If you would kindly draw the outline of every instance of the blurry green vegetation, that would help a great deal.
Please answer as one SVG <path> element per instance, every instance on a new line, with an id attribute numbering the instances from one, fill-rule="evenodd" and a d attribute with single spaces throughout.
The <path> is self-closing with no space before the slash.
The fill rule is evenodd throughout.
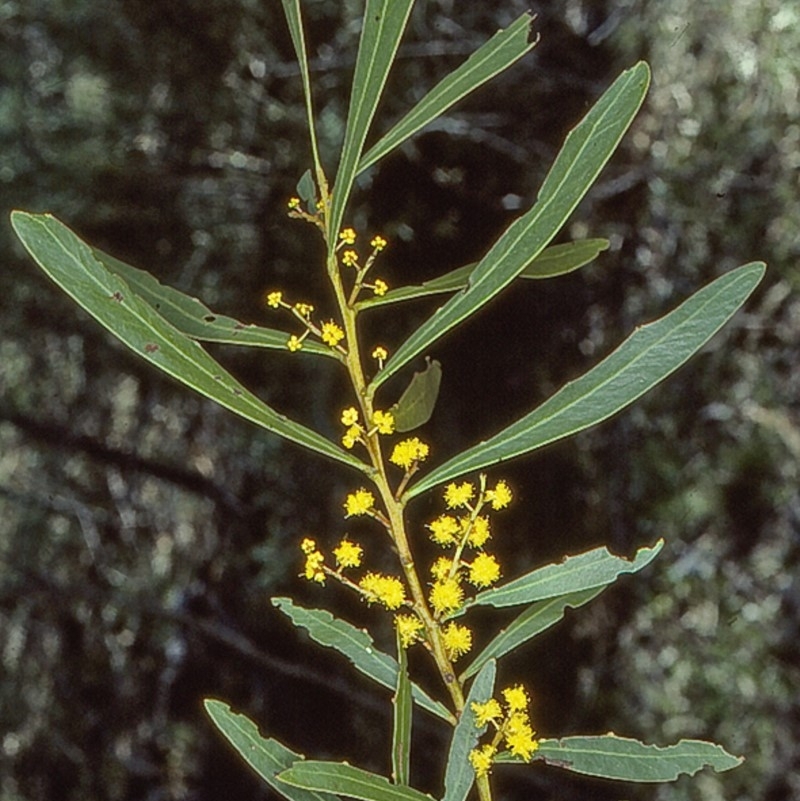
<path id="1" fill-rule="evenodd" d="M 261 293 L 275 284 L 323 303 L 302 268 L 314 240 L 284 217 L 284 204 L 307 165 L 300 86 L 279 4 L 242 0 L 153 2 L 0 2 L 0 166 L 2 331 L 0 341 L 0 800 L 215 798 L 223 779 L 244 796 L 262 792 L 234 761 L 225 763 L 198 703 L 204 693 L 225 696 L 300 750 L 308 745 L 303 723 L 330 692 L 353 698 L 352 718 L 312 737 L 315 745 L 369 767 L 380 710 L 313 650 L 293 651 L 267 597 L 295 584 L 297 536 L 324 533 L 340 513 L 311 499 L 337 497 L 338 472 L 306 460 L 140 366 L 42 279 L 10 240 L 7 209 L 51 210 L 97 245 L 245 321 L 263 321 Z M 479 326 L 442 344 L 442 362 L 465 366 L 444 375 L 440 408 L 455 410 L 452 419 L 435 421 L 453 447 L 476 435 L 460 389 L 479 375 L 498 426 L 602 356 L 632 328 L 735 264 L 759 257 L 771 265 L 766 287 L 740 318 L 693 363 L 631 411 L 511 476 L 526 498 L 507 563 L 541 562 L 573 545 L 607 544 L 623 553 L 665 534 L 669 545 L 656 563 L 621 592 L 599 598 L 576 631 L 561 627 L 538 658 L 540 729 L 550 736 L 603 725 L 665 743 L 679 733 L 716 740 L 749 758 L 741 770 L 640 794 L 663 801 L 789 799 L 799 795 L 798 683 L 800 398 L 798 268 L 798 18 L 791 4 L 746 0 L 715 11 L 710 4 L 576 1 L 538 10 L 542 42 L 533 56 L 365 178 L 351 220 L 389 237 L 386 268 L 411 282 L 475 259 L 526 198 L 533 197 L 555 147 L 609 77 L 642 56 L 652 64 L 654 85 L 636 129 L 575 218 L 570 235 L 611 237 L 612 249 L 582 274 L 515 292 L 481 321 L 506 339 L 535 339 L 543 354 L 536 364 L 520 363 L 513 346 L 490 354 Z M 419 5 L 382 120 L 385 128 L 441 74 L 530 5 L 515 1 L 467 6 L 438 0 Z M 361 3 L 328 1 L 308 4 L 311 40 L 328 43 L 313 54 L 324 158 L 339 139 Z M 332 380 L 310 397 L 295 394 L 300 367 L 288 357 L 219 350 L 252 390 L 324 428 Z M 527 798 L 585 798 L 587 788 L 544 770 L 526 785 L 504 788 Z M 592 798 L 619 798 L 616 788 L 602 785 Z"/>

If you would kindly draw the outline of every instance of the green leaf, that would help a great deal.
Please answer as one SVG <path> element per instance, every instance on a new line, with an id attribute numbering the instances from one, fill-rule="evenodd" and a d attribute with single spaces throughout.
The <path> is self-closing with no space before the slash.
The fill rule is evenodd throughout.
<path id="1" fill-rule="evenodd" d="M 409 787 L 391 784 L 385 777 L 342 763 L 307 760 L 299 762 L 277 776 L 281 781 L 311 790 L 331 792 L 365 801 L 432 801 L 432 797 Z"/>
<path id="2" fill-rule="evenodd" d="M 537 201 L 531 210 L 511 224 L 480 262 L 471 275 L 467 289 L 457 294 L 427 320 L 399 347 L 372 381 L 369 389 L 371 393 L 409 361 L 454 327 L 487 303 L 515 278 L 544 248 L 553 238 L 593 183 L 612 154 L 643 100 L 649 81 L 649 68 L 642 62 L 621 75 L 568 136 L 543 184 Z"/>
<path id="3" fill-rule="evenodd" d="M 96 248 L 91 248 L 94 257 L 110 271 L 124 280 L 132 291 L 152 307 L 161 316 L 182 333 L 195 340 L 209 342 L 260 347 L 279 350 L 288 354 L 286 344 L 289 335 L 285 332 L 240 322 L 233 318 L 215 313 L 197 299 L 169 286 L 164 285 L 148 272 L 134 267 Z M 335 358 L 339 358 L 337 351 L 321 343 L 307 339 L 297 356 L 307 353 Z"/>
<path id="4" fill-rule="evenodd" d="M 673 781 L 683 774 L 691 775 L 708 766 L 717 772 L 724 772 L 740 765 L 744 758 L 730 755 L 720 745 L 698 740 L 683 740 L 671 746 L 661 747 L 622 737 L 611 733 L 600 736 L 575 736 L 542 740 L 533 758 L 578 773 L 611 779 L 636 782 L 664 782 Z M 505 753 L 497 756 L 497 762 L 518 762 L 522 761 Z"/>
<path id="5" fill-rule="evenodd" d="M 122 342 L 147 361 L 196 391 L 265 429 L 319 453 L 367 473 L 369 468 L 356 458 L 313 431 L 276 412 L 244 387 L 196 343 L 186 337 L 132 291 L 128 284 L 107 270 L 86 244 L 64 225 L 50 215 L 37 215 L 16 211 L 11 216 L 12 226 L 29 253 L 51 279 Z"/>
<path id="6" fill-rule="evenodd" d="M 352 86 L 348 116 L 343 146 L 332 197 L 328 226 L 330 234 L 329 248 L 331 252 L 337 243 L 344 213 L 351 191 L 367 134 L 381 96 L 389 70 L 392 64 L 414 0 L 366 0 L 361 35 Z"/>
<path id="7" fill-rule="evenodd" d="M 284 784 L 276 779 L 276 775 L 304 758 L 276 740 L 264 738 L 260 733 L 255 723 L 242 714 L 233 712 L 228 704 L 214 699 L 204 699 L 204 706 L 209 717 L 238 753 L 267 784 L 290 801 L 336 801 L 337 796 L 327 793 L 314 792 Z"/>
<path id="8" fill-rule="evenodd" d="M 496 662 L 490 659 L 485 664 L 471 686 L 464 709 L 454 730 L 448 755 L 445 776 L 445 793 L 442 801 L 465 801 L 475 779 L 475 774 L 468 757 L 470 752 L 476 747 L 479 738 L 485 733 L 487 726 L 477 727 L 471 705 L 475 702 L 484 703 L 492 697 L 496 673 Z"/>
<path id="9" fill-rule="evenodd" d="M 411 739 L 413 706 L 412 701 L 412 689 L 408 671 L 408 662 L 406 649 L 402 646 L 398 632 L 397 637 L 398 665 L 398 673 L 393 705 L 394 712 L 392 750 L 393 780 L 395 784 L 404 785 L 409 785 Z"/>
<path id="10" fill-rule="evenodd" d="M 564 617 L 567 608 L 576 608 L 589 602 L 601 593 L 608 585 L 547 599 L 533 604 L 521 614 L 507 627 L 501 630 L 464 671 L 459 678 L 462 682 L 479 671 L 488 661 L 500 658 L 554 625 Z"/>
<path id="11" fill-rule="evenodd" d="M 400 144 L 439 116 L 465 96 L 510 66 L 534 47 L 539 39 L 529 41 L 532 16 L 526 12 L 506 29 L 499 31 L 475 52 L 459 67 L 445 77 L 404 117 L 365 154 L 358 165 L 358 174 L 382 158 Z"/>
<path id="12" fill-rule="evenodd" d="M 316 209 L 317 198 L 316 193 L 316 186 L 310 169 L 307 169 L 303 174 L 296 187 L 300 200 L 304 202 L 309 213 L 314 213 Z"/>
<path id="13" fill-rule="evenodd" d="M 489 605 L 497 608 L 531 603 L 537 601 L 606 586 L 616 580 L 621 574 L 638 572 L 653 560 L 663 547 L 664 541 L 659 539 L 654 546 L 640 548 L 632 561 L 614 555 L 604 547 L 599 547 L 578 555 L 565 557 L 561 562 L 548 564 L 504 585 L 481 592 L 465 605 L 464 610 L 474 606 Z"/>
<path id="14" fill-rule="evenodd" d="M 608 240 L 598 238 L 578 241 L 547 247 L 519 274 L 518 278 L 541 279 L 554 277 L 569 273 L 593 261 L 601 251 L 606 250 L 609 245 Z M 356 308 L 360 310 L 438 294 L 453 292 L 466 288 L 477 263 L 472 263 L 456 269 L 422 284 L 399 287 L 381 296 L 375 295 L 356 303 Z"/>
<path id="15" fill-rule="evenodd" d="M 396 430 L 401 433 L 410 431 L 428 422 L 433 412 L 438 396 L 442 374 L 440 362 L 428 359 L 426 368 L 420 372 L 415 372 L 408 386 L 399 399 L 390 409 L 394 417 Z"/>
<path id="16" fill-rule="evenodd" d="M 313 640 L 324 646 L 333 648 L 346 656 L 359 671 L 383 686 L 392 690 L 397 686 L 398 663 L 389 655 L 376 649 L 373 641 L 369 634 L 334 616 L 325 610 L 307 609 L 296 605 L 288 598 L 272 598 L 272 603 L 291 619 L 294 625 L 306 629 Z M 418 685 L 412 684 L 412 694 L 417 704 L 451 724 L 456 723 L 453 715 L 440 703 L 432 699 Z"/>
<path id="17" fill-rule="evenodd" d="M 612 353 L 586 374 L 566 385 L 543 404 L 491 438 L 461 453 L 427 475 L 408 490 L 404 497 L 408 500 L 431 488 L 469 472 L 525 454 L 605 420 L 637 399 L 680 367 L 726 323 L 745 301 L 763 277 L 765 264 L 754 262 L 740 267 L 722 276 L 697 292 L 670 313 L 656 321 L 640 327 Z"/>

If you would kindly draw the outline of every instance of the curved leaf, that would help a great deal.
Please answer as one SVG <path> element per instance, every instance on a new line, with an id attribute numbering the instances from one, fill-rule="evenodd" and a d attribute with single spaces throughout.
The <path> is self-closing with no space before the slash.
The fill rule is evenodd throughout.
<path id="1" fill-rule="evenodd" d="M 547 599 L 533 604 L 520 615 L 507 627 L 501 630 L 465 670 L 460 677 L 461 682 L 476 673 L 490 660 L 498 659 L 557 623 L 564 617 L 567 608 L 578 608 L 596 597 L 609 585 L 605 585 L 591 589 Z"/>
<path id="2" fill-rule="evenodd" d="M 276 779 L 276 775 L 303 758 L 276 740 L 264 738 L 260 733 L 255 723 L 243 714 L 233 712 L 228 704 L 214 699 L 204 699 L 204 706 L 209 717 L 238 753 L 265 782 L 290 801 L 337 801 L 338 796 L 327 793 L 310 791 L 285 784 Z"/>
<path id="3" fill-rule="evenodd" d="M 422 351 L 493 298 L 535 258 L 553 238 L 591 186 L 610 157 L 640 106 L 649 84 L 649 68 L 641 62 L 620 76 L 568 136 L 543 184 L 537 201 L 531 210 L 513 222 L 487 253 L 472 273 L 466 290 L 457 294 L 420 326 L 393 354 L 371 383 L 369 392 L 373 393 L 381 384 Z"/>
<path id="4" fill-rule="evenodd" d="M 401 643 L 399 633 L 397 633 L 398 672 L 393 705 L 394 712 L 393 721 L 392 754 L 393 780 L 395 784 L 409 785 L 410 759 L 413 709 L 412 696 L 412 685 L 409 677 L 407 652 Z"/>
<path id="5" fill-rule="evenodd" d="M 438 396 L 442 374 L 440 362 L 428 360 L 426 368 L 420 372 L 415 372 L 409 384 L 397 402 L 389 408 L 394 417 L 396 431 L 400 433 L 408 432 L 428 422 L 433 412 Z"/>
<path id="6" fill-rule="evenodd" d="M 340 763 L 308 760 L 299 762 L 278 775 L 280 781 L 310 790 L 336 793 L 365 801 L 433 801 L 432 797 L 412 788 L 392 784 L 385 777 L 357 768 L 345 763 Z"/>
<path id="7" fill-rule="evenodd" d="M 418 102 L 411 111 L 407 114 L 363 156 L 358 165 L 357 173 L 364 171 L 468 94 L 510 66 L 534 47 L 539 39 L 529 41 L 533 17 L 526 12 L 507 28 L 499 31 L 470 56 L 463 64 L 450 73 Z"/>
<path id="8" fill-rule="evenodd" d="M 357 171 L 365 140 L 410 13 L 414 0 L 366 0 L 361 35 L 353 80 L 344 140 L 339 165 L 333 190 L 328 222 L 330 253 L 336 245 L 343 217 Z"/>
<path id="9" fill-rule="evenodd" d="M 569 273 L 593 261 L 601 251 L 606 250 L 610 244 L 606 239 L 594 238 L 547 247 L 524 268 L 517 278 L 542 279 L 554 277 Z M 466 288 L 477 263 L 472 263 L 456 269 L 422 284 L 399 287 L 382 296 L 374 295 L 356 303 L 356 308 L 360 310 L 438 294 L 453 292 Z"/>
<path id="10" fill-rule="evenodd" d="M 407 500 L 435 486 L 472 471 L 527 453 L 603 421 L 634 401 L 681 366 L 727 322 L 745 301 L 763 277 L 766 266 L 758 261 L 740 267 L 722 276 L 697 292 L 670 313 L 656 321 L 640 327 L 613 352 L 586 374 L 567 384 L 540 406 L 491 438 L 459 454 L 415 483 L 404 495 Z"/>
<path id="11" fill-rule="evenodd" d="M 578 555 L 565 557 L 561 562 L 550 564 L 532 571 L 504 585 L 481 592 L 463 607 L 464 611 L 473 606 L 486 605 L 501 607 L 520 605 L 609 585 L 622 574 L 638 572 L 653 560 L 663 547 L 664 541 L 659 539 L 654 546 L 640 548 L 632 561 L 612 554 L 603 546 Z"/>
<path id="12" fill-rule="evenodd" d="M 14 211 L 11 218 L 14 229 L 27 250 L 51 279 L 123 343 L 147 361 L 196 391 L 259 426 L 305 447 L 365 472 L 370 471 L 367 466 L 317 433 L 276 412 L 243 386 L 195 342 L 186 337 L 132 291 L 126 282 L 110 272 L 95 257 L 90 248 L 67 227 L 50 215 L 37 215 Z"/>
<path id="13" fill-rule="evenodd" d="M 720 773 L 735 768 L 743 762 L 743 758 L 730 755 L 721 746 L 701 740 L 682 740 L 672 746 L 660 747 L 621 737 L 611 733 L 598 736 L 572 736 L 559 739 L 543 739 L 533 758 L 578 773 L 611 779 L 635 782 L 664 782 L 673 781 L 683 774 L 691 776 L 707 766 Z M 498 762 L 519 762 L 519 759 L 504 753 L 497 758 Z"/>
<path id="14" fill-rule="evenodd" d="M 272 599 L 272 603 L 292 620 L 294 625 L 306 629 L 313 640 L 324 646 L 333 648 L 348 658 L 357 670 L 388 689 L 394 690 L 397 686 L 398 664 L 391 656 L 375 648 L 373 640 L 367 632 L 335 617 L 326 610 L 307 609 L 296 605 L 289 598 L 277 597 Z M 456 723 L 453 715 L 440 703 L 432 699 L 416 684 L 412 684 L 412 692 L 415 702 L 425 709 L 452 724 Z"/>
<path id="15" fill-rule="evenodd" d="M 91 248 L 94 257 L 110 271 L 124 280 L 132 291 L 152 307 L 161 316 L 182 333 L 191 338 L 200 341 L 260 347 L 288 352 L 286 346 L 288 335 L 281 331 L 250 324 L 244 324 L 233 318 L 217 314 L 212 311 L 199 300 L 161 282 L 148 272 L 134 267 L 96 248 Z M 335 358 L 339 358 L 338 352 L 322 343 L 307 339 L 298 355 L 308 353 Z"/>
<path id="16" fill-rule="evenodd" d="M 476 747 L 479 738 L 485 733 L 487 726 L 477 727 L 471 705 L 474 702 L 484 703 L 492 697 L 496 673 L 496 662 L 490 659 L 485 664 L 471 686 L 464 709 L 454 730 L 448 755 L 445 776 L 445 792 L 442 801 L 465 801 L 475 779 L 475 774 L 468 757 L 470 752 Z"/>

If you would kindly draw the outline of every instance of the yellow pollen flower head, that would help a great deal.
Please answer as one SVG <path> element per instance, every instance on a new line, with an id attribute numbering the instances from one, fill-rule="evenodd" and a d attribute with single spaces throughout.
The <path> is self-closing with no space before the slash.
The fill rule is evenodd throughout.
<path id="1" fill-rule="evenodd" d="M 373 494 L 364 488 L 360 488 L 355 492 L 348 495 L 344 504 L 346 513 L 346 517 L 362 515 L 368 514 L 374 506 L 375 502 Z"/>
<path id="2" fill-rule="evenodd" d="M 321 584 L 325 584 L 325 574 L 323 570 L 324 556 L 319 550 L 312 550 L 307 552 L 303 575 L 308 581 L 314 581 Z"/>
<path id="3" fill-rule="evenodd" d="M 384 280 L 380 279 L 376 279 L 373 285 L 373 291 L 376 296 L 383 296 L 387 293 L 388 289 L 388 285 Z"/>
<path id="4" fill-rule="evenodd" d="M 409 470 L 414 464 L 425 460 L 429 453 L 429 446 L 421 441 L 416 436 L 402 441 L 395 445 L 389 460 L 394 464 L 404 469 Z"/>
<path id="5" fill-rule="evenodd" d="M 452 577 L 435 581 L 431 589 L 429 600 L 436 613 L 440 615 L 451 613 L 460 609 L 463 603 L 463 591 L 457 577 Z"/>
<path id="6" fill-rule="evenodd" d="M 527 710 L 529 699 L 527 692 L 523 686 L 518 684 L 512 687 L 507 688 L 503 690 L 502 694 L 510 712 L 519 712 Z"/>
<path id="7" fill-rule="evenodd" d="M 432 565 L 430 569 L 431 574 L 435 580 L 439 581 L 443 580 L 449 576 L 453 563 L 452 559 L 442 556 L 437 559 Z"/>
<path id="8" fill-rule="evenodd" d="M 327 344 L 332 347 L 335 347 L 345 336 L 344 332 L 340 326 L 331 320 L 327 322 L 323 323 L 321 331 L 321 339 Z"/>
<path id="9" fill-rule="evenodd" d="M 478 588 L 487 587 L 496 582 L 500 577 L 500 568 L 499 564 L 494 556 L 486 553 L 479 553 L 469 566 L 469 570 L 468 581 Z"/>
<path id="10" fill-rule="evenodd" d="M 382 346 L 376 346 L 373 350 L 371 355 L 373 359 L 380 360 L 385 360 L 388 356 L 388 352 L 386 348 Z"/>
<path id="11" fill-rule="evenodd" d="M 342 443 L 345 448 L 352 449 L 357 442 L 362 441 L 362 436 L 365 430 L 357 423 L 350 426 L 342 437 Z"/>
<path id="12" fill-rule="evenodd" d="M 358 261 L 358 253 L 354 250 L 345 250 L 342 256 L 342 263 L 346 266 L 356 266 Z"/>
<path id="13" fill-rule="evenodd" d="M 297 210 L 300 208 L 301 204 L 300 198 L 296 197 L 292 197 L 287 201 L 287 206 L 289 210 Z"/>
<path id="14" fill-rule="evenodd" d="M 291 352 L 295 352 L 301 349 L 303 345 L 303 338 L 292 335 L 287 342 L 286 347 Z"/>
<path id="15" fill-rule="evenodd" d="M 333 551 L 338 566 L 342 568 L 357 567 L 361 565 L 363 554 L 363 549 L 358 545 L 344 538 Z"/>
<path id="16" fill-rule="evenodd" d="M 308 538 L 304 538 L 301 543 L 301 549 L 303 553 L 308 554 L 316 550 L 316 543 L 314 539 Z"/>
<path id="17" fill-rule="evenodd" d="M 390 411 L 374 411 L 373 418 L 373 422 L 380 434 L 388 435 L 393 433 L 395 428 L 395 421 L 394 416 Z"/>
<path id="18" fill-rule="evenodd" d="M 469 755 L 469 760 L 474 770 L 477 777 L 482 777 L 490 773 L 493 760 L 496 752 L 496 748 L 490 744 L 486 744 L 478 748 L 472 750 Z"/>
<path id="19" fill-rule="evenodd" d="M 359 411 L 354 407 L 348 407 L 342 411 L 341 419 L 341 423 L 346 426 L 349 427 L 357 423 L 359 418 Z"/>
<path id="20" fill-rule="evenodd" d="M 535 733 L 529 723 L 527 715 L 520 713 L 516 713 L 508 719 L 505 729 L 504 739 L 511 753 L 522 758 L 526 762 L 530 760 L 534 752 L 539 748 L 539 744 L 535 737 Z"/>
<path id="21" fill-rule="evenodd" d="M 469 482 L 464 482 L 460 484 L 452 483 L 445 488 L 444 499 L 447 506 L 452 509 L 460 507 L 467 507 L 474 494 L 474 486 Z"/>
<path id="22" fill-rule="evenodd" d="M 430 523 L 427 527 L 430 532 L 430 537 L 433 542 L 443 547 L 447 547 L 456 543 L 456 536 L 460 530 L 459 522 L 451 515 L 442 515 Z"/>
<path id="23" fill-rule="evenodd" d="M 356 232 L 352 227 L 347 227 L 342 230 L 339 235 L 339 240 L 343 243 L 349 245 L 353 245 L 356 240 Z"/>
<path id="24" fill-rule="evenodd" d="M 370 245 L 378 252 L 383 250 L 387 246 L 387 242 L 381 235 L 377 235 L 370 241 Z"/>
<path id="25" fill-rule="evenodd" d="M 266 294 L 266 299 L 267 305 L 273 308 L 277 308 L 280 306 L 282 299 L 282 291 L 272 291 Z"/>
<path id="26" fill-rule="evenodd" d="M 469 534 L 467 540 L 469 545 L 474 548 L 481 548 L 491 536 L 490 522 L 487 516 L 479 516 L 472 521 L 467 517 L 462 521 L 465 526 L 470 526 Z"/>
<path id="27" fill-rule="evenodd" d="M 416 642 L 420 640 L 425 627 L 421 620 L 416 615 L 408 614 L 400 614 L 395 617 L 395 623 L 402 647 L 407 648 Z"/>
<path id="28" fill-rule="evenodd" d="M 500 480 L 492 490 L 488 490 L 485 494 L 486 500 L 491 503 L 492 508 L 496 511 L 504 508 L 509 505 L 513 497 L 512 492 L 508 484 L 505 480 Z"/>
<path id="29" fill-rule="evenodd" d="M 294 306 L 295 311 L 301 316 L 306 319 L 310 318 L 310 317 L 314 310 L 314 306 L 310 304 L 302 302 L 297 302 Z"/>
<path id="30" fill-rule="evenodd" d="M 359 583 L 359 587 L 366 593 L 368 603 L 379 602 L 391 611 L 400 607 L 405 601 L 405 587 L 398 578 L 374 573 L 367 573 Z"/>
<path id="31" fill-rule="evenodd" d="M 442 638 L 445 649 L 450 660 L 455 660 L 470 651 L 472 644 L 472 633 L 470 629 L 463 625 L 457 623 L 451 622 L 442 630 Z"/>
<path id="32" fill-rule="evenodd" d="M 470 707 L 473 713 L 475 725 L 478 729 L 486 725 L 491 721 L 499 721 L 503 716 L 502 708 L 496 699 L 491 698 L 484 703 L 477 702 L 473 702 Z"/>

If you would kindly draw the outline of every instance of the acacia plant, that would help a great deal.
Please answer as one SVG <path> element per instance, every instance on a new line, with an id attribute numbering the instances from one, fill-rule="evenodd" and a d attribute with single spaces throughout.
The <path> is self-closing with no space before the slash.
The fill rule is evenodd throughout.
<path id="1" fill-rule="evenodd" d="M 376 801 L 422 801 L 431 797 L 409 786 L 413 712 L 418 708 L 451 729 L 438 798 L 463 801 L 474 788 L 482 801 L 492 799 L 491 775 L 505 763 L 549 764 L 580 773 L 636 782 L 665 782 L 707 767 L 723 772 L 742 762 L 718 745 L 693 739 L 659 747 L 614 734 L 552 738 L 538 732 L 530 705 L 536 691 L 519 682 L 494 684 L 504 657 L 558 622 L 568 609 L 587 604 L 621 575 L 641 570 L 660 552 L 662 541 L 640 549 L 630 561 L 599 547 L 507 580 L 490 544 L 501 527 L 495 520 L 514 499 L 514 490 L 502 476 L 481 472 L 594 425 L 621 410 L 682 365 L 737 311 L 762 278 L 766 266 L 752 262 L 717 278 L 660 319 L 637 328 L 614 352 L 509 426 L 442 463 L 433 436 L 409 435 L 431 418 L 442 369 L 435 360 L 410 378 L 398 399 L 380 391 L 387 380 L 427 354 L 436 341 L 487 304 L 517 278 L 544 280 L 574 270 L 592 260 L 608 243 L 600 238 L 549 246 L 611 156 L 644 99 L 649 82 L 649 67 L 641 62 L 622 73 L 567 136 L 532 207 L 509 225 L 482 259 L 423 284 L 389 288 L 380 275 L 381 253 L 388 243 L 379 232 L 353 230 L 346 219 L 354 179 L 465 96 L 528 53 L 537 44 L 528 13 L 500 31 L 432 89 L 370 149 L 363 147 L 414 0 L 366 0 L 345 134 L 333 183 L 320 159 L 299 0 L 282 0 L 300 67 L 310 132 L 310 166 L 288 203 L 289 217 L 311 224 L 307 230 L 325 243 L 322 263 L 337 310 L 332 319 L 318 319 L 312 298 L 293 298 L 276 286 L 265 299 L 284 328 L 247 325 L 214 313 L 197 300 L 160 284 L 154 277 L 89 246 L 53 216 L 13 212 L 13 228 L 39 266 L 107 329 L 152 365 L 260 427 L 350 469 L 353 489 L 341 500 L 344 517 L 366 516 L 398 558 L 391 574 L 367 569 L 382 539 L 362 545 L 344 533 L 332 543 L 309 537 L 298 544 L 303 577 L 318 585 L 335 584 L 392 614 L 396 631 L 396 656 L 377 649 L 370 635 L 325 610 L 302 608 L 287 598 L 274 598 L 274 605 L 317 642 L 344 654 L 356 669 L 393 692 L 392 776 L 379 776 L 349 764 L 305 759 L 277 740 L 263 736 L 254 723 L 219 700 L 206 699 L 206 711 L 224 736 L 265 781 L 290 801 L 347 797 Z M 333 359 L 348 376 L 352 392 L 344 407 L 329 410 L 341 432 L 336 442 L 273 409 L 245 388 L 201 347 L 203 341 L 292 351 L 295 359 Z M 359 327 L 362 315 L 379 314 L 399 302 L 441 294 L 450 297 L 390 354 L 383 343 L 363 340 Z M 468 612 L 479 605 L 517 612 L 478 652 Z M 425 649 L 441 677 L 440 698 L 426 692 L 408 676 L 407 649 Z M 416 497 L 433 492 L 442 511 L 420 530 L 409 525 L 407 510 Z M 434 564 L 423 564 L 416 555 L 423 536 L 442 548 Z"/>

